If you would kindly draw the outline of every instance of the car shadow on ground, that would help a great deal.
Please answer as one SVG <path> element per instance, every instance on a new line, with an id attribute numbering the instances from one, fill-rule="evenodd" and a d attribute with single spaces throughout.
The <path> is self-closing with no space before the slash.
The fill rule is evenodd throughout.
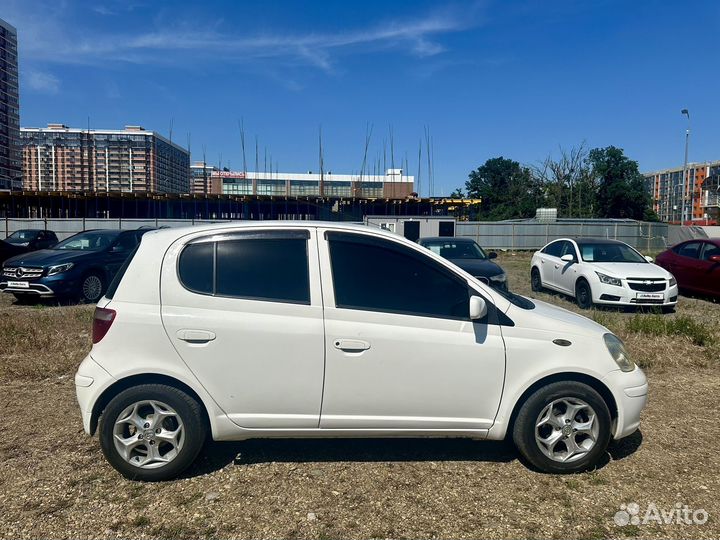
<path id="1" fill-rule="evenodd" d="M 466 461 L 509 462 L 517 458 L 517 454 L 512 444 L 502 441 L 479 441 L 467 439 L 434 439 L 428 438 L 404 439 L 262 439 L 234 442 L 208 442 L 195 463 L 184 475 L 190 477 L 211 473 L 231 464 L 241 466 L 261 463 L 358 462 L 397 462 Z"/>
<path id="2" fill-rule="evenodd" d="M 617 306 L 609 304 L 593 304 L 592 309 L 580 310 L 580 314 L 589 313 L 593 310 L 611 313 L 641 313 L 662 314 L 662 307 L 655 305 L 628 305 Z M 567 294 L 544 288 L 541 292 L 532 292 L 530 298 L 534 298 L 543 301 L 548 301 L 536 295 L 547 295 L 553 298 L 565 300 L 577 308 L 577 305 L 572 297 Z M 568 309 L 566 306 L 558 305 L 560 307 Z"/>
<path id="3" fill-rule="evenodd" d="M 272 463 L 397 462 L 423 462 L 464 461 L 498 463 L 506 463 L 516 460 L 519 456 L 512 443 L 507 441 L 481 441 L 466 439 L 445 439 L 417 438 L 413 439 L 262 439 L 234 442 L 208 442 L 195 463 L 182 476 L 187 478 L 204 475 L 220 470 L 229 465 L 242 466 L 264 463 Z M 607 452 L 596 466 L 600 469 L 612 461 L 622 460 L 637 451 L 642 442 L 642 434 L 639 430 L 633 434 L 619 441 L 612 441 Z"/>

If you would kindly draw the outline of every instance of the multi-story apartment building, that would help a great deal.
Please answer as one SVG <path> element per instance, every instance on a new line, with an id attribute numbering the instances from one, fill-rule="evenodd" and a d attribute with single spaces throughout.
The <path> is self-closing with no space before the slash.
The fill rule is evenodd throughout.
<path id="1" fill-rule="evenodd" d="M 211 184 L 208 192 L 237 195 L 306 196 L 361 198 L 392 198 L 402 199 L 412 195 L 415 177 L 404 174 L 403 169 L 388 169 L 385 175 L 334 174 L 330 172 L 322 174 L 314 173 L 254 172 L 221 171 L 215 170 L 211 176 Z"/>
<path id="2" fill-rule="evenodd" d="M 652 197 L 655 211 L 662 221 L 673 222 L 680 222 L 682 218 L 682 201 L 683 167 L 673 168 L 644 174 L 648 190 Z M 686 220 L 707 220 L 707 208 L 705 200 L 704 187 L 708 178 L 714 175 L 717 176 L 720 165 L 720 160 L 715 162 L 693 163 L 688 163 L 685 187 L 685 212 Z"/>
<path id="3" fill-rule="evenodd" d="M 48 124 L 48 128 L 24 128 L 20 130 L 23 152 L 23 189 L 34 191 L 75 191 L 108 193 L 115 192 L 188 193 L 190 189 L 190 159 L 188 151 L 153 131 L 147 131 L 139 126 L 126 126 L 124 130 L 89 130 L 70 128 L 61 124 Z"/>
<path id="4" fill-rule="evenodd" d="M 214 166 L 210 165 L 205 162 L 202 161 L 198 162 L 194 162 L 190 167 L 190 192 L 193 194 L 221 193 L 221 191 L 213 189 L 212 178 L 213 173 L 219 170 Z M 219 185 L 217 181 L 215 185 Z"/>
<path id="5" fill-rule="evenodd" d="M 19 93 L 18 70 L 17 30 L 11 25 L 0 18 L 0 191 L 19 190 L 22 186 L 21 157 L 21 149 L 19 131 Z"/>

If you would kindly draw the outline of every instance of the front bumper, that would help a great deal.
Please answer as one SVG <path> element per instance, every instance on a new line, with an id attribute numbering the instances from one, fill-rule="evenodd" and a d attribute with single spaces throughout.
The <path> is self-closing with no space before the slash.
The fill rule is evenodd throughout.
<path id="1" fill-rule="evenodd" d="M 76 395 L 82 416 L 83 424 L 83 428 L 86 434 L 92 435 L 95 427 L 92 424 L 92 414 L 94 405 L 102 393 L 115 379 L 89 355 L 80 364 L 75 376 Z"/>
<path id="2" fill-rule="evenodd" d="M 645 292 L 632 289 L 624 281 L 622 286 L 616 286 L 598 282 L 592 285 L 593 302 L 597 304 L 610 305 L 635 306 L 673 306 L 677 304 L 678 298 L 678 288 L 676 284 L 663 290 L 655 292 Z"/>
<path id="3" fill-rule="evenodd" d="M 614 439 L 619 439 L 630 435 L 636 431 L 640 424 L 640 415 L 647 402 L 648 394 L 648 385 L 646 377 L 641 368 L 637 367 L 631 372 L 624 372 L 617 370 L 610 372 L 604 379 L 604 383 L 611 389 L 617 405 L 617 418 L 613 433 Z"/>
<path id="4" fill-rule="evenodd" d="M 71 276 L 62 273 L 51 276 L 46 276 L 29 280 L 0 278 L 0 291 L 8 293 L 28 295 L 32 295 L 40 297 L 58 297 L 72 295 L 79 287 L 79 280 Z M 27 283 L 27 286 L 11 286 L 10 282 L 16 282 Z"/>

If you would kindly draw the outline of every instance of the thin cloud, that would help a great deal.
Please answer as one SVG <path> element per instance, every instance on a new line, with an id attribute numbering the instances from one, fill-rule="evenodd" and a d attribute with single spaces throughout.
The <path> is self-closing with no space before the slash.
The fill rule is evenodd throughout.
<path id="1" fill-rule="evenodd" d="M 477 24 L 477 16 L 467 14 L 478 10 L 455 11 L 448 9 L 414 19 L 379 22 L 366 27 L 326 33 L 266 33 L 237 38 L 235 34 L 225 33 L 215 28 L 204 29 L 191 24 L 157 31 L 146 31 L 137 33 L 95 34 L 89 29 L 69 34 L 69 27 L 62 24 L 64 13 L 58 5 L 48 10 L 48 18 L 27 17 L 20 4 L 15 4 L 19 17 L 20 38 L 23 52 L 28 58 L 55 63 L 98 65 L 109 61 L 142 64 L 195 61 L 230 61 L 240 63 L 273 59 L 280 62 L 311 66 L 326 72 L 332 71 L 338 58 L 343 55 L 360 54 L 385 50 L 394 50 L 421 58 L 435 56 L 444 52 L 446 48 L 440 41 L 443 35 L 463 31 Z M 95 6 L 97 11 L 106 11 L 106 6 Z M 167 54 L 172 52 L 183 53 L 177 55 Z"/>
<path id="2" fill-rule="evenodd" d="M 28 88 L 37 92 L 51 94 L 58 94 L 60 87 L 60 80 L 55 76 L 49 73 L 33 70 L 25 73 L 25 83 Z"/>

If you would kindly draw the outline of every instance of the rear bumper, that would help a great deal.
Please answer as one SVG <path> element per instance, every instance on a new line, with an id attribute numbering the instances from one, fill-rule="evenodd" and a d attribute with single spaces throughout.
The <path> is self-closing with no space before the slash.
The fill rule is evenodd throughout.
<path id="1" fill-rule="evenodd" d="M 93 434 L 95 426 L 92 425 L 92 414 L 95 403 L 102 393 L 102 391 L 110 385 L 114 379 L 112 376 L 88 355 L 80 365 L 75 376 L 76 397 L 80 408 L 85 433 L 89 435 Z"/>

